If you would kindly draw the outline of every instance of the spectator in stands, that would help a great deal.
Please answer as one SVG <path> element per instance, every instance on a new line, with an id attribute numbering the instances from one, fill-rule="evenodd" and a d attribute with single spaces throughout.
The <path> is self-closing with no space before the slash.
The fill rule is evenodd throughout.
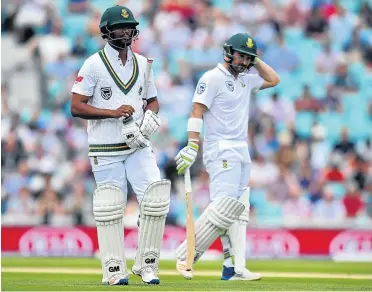
<path id="1" fill-rule="evenodd" d="M 82 36 L 78 36 L 75 40 L 75 41 L 72 47 L 72 56 L 78 58 L 82 58 L 86 56 L 87 54 L 87 50 L 84 43 L 84 39 Z"/>
<path id="2" fill-rule="evenodd" d="M 293 184 L 289 191 L 289 197 L 284 201 L 283 206 L 283 218 L 286 222 L 294 224 L 298 224 L 302 222 L 308 222 L 311 214 L 311 205 L 309 201 L 303 194 L 301 191 L 302 190 Z"/>
<path id="3" fill-rule="evenodd" d="M 288 125 L 294 122 L 295 118 L 295 110 L 292 102 L 284 99 L 280 97 L 278 92 L 274 92 L 271 96 L 271 100 L 265 103 L 262 107 L 262 111 L 269 115 L 272 118 L 275 123 L 281 123 L 287 125 Z"/>
<path id="4" fill-rule="evenodd" d="M 263 133 L 260 134 L 256 137 L 255 142 L 255 146 L 257 151 L 262 155 L 266 157 L 272 157 L 279 148 L 279 143 L 277 139 L 275 130 L 273 126 L 268 126 L 268 127 L 264 129 Z"/>
<path id="5" fill-rule="evenodd" d="M 321 125 L 317 122 L 315 122 L 311 129 L 311 133 L 310 156 L 310 163 L 313 170 L 317 172 L 325 168 L 327 164 L 329 156 L 332 150 L 329 144 L 326 140 L 326 129 Z"/>
<path id="6" fill-rule="evenodd" d="M 339 152 L 343 153 L 341 154 L 346 154 L 350 152 L 356 153 L 355 152 L 355 146 L 354 142 L 351 141 L 349 137 L 348 130 L 345 126 L 341 131 L 341 137 L 340 142 L 335 145 L 334 150 L 334 151 Z"/>
<path id="7" fill-rule="evenodd" d="M 284 1 L 283 0 L 284 4 L 288 4 L 284 7 L 284 15 L 282 20 L 285 24 L 286 26 L 303 27 L 306 20 L 307 15 L 307 11 L 303 7 L 303 3 L 301 3 L 296 0 L 292 0 L 288 1 Z"/>
<path id="8" fill-rule="evenodd" d="M 345 176 L 341 170 L 340 167 L 342 156 L 335 154 L 334 153 L 330 160 L 330 164 L 329 167 L 325 168 L 323 171 L 323 180 L 325 183 L 330 182 L 336 182 L 341 183 L 345 181 Z"/>
<path id="9" fill-rule="evenodd" d="M 325 37 L 325 33 L 328 27 L 328 23 L 327 21 L 323 16 L 320 7 L 314 7 L 311 12 L 307 20 L 307 22 L 305 30 L 306 34 L 308 37 L 312 37 L 317 39 L 321 39 Z"/>
<path id="10" fill-rule="evenodd" d="M 363 47 L 361 43 L 360 36 L 361 27 L 357 25 L 357 27 L 353 29 L 352 34 L 348 40 L 346 42 L 343 47 L 343 50 L 348 53 L 349 57 L 348 59 L 358 61 L 361 57 L 363 51 Z"/>
<path id="11" fill-rule="evenodd" d="M 294 72 L 298 68 L 299 64 L 299 60 L 298 53 L 293 51 L 286 46 L 283 36 L 279 34 L 276 44 L 269 46 L 265 52 L 263 57 L 267 63 L 272 64 L 273 69 L 280 73 L 285 73 Z"/>
<path id="12" fill-rule="evenodd" d="M 348 66 L 345 62 L 347 61 L 341 61 L 337 67 L 336 69 L 336 73 L 334 77 L 333 85 L 338 89 L 344 92 L 355 92 L 358 88 L 357 82 L 355 78 L 348 70 Z"/>
<path id="13" fill-rule="evenodd" d="M 366 1 L 365 1 L 361 4 L 359 14 L 361 20 L 365 22 L 369 27 L 372 27 L 372 6 L 370 2 Z"/>
<path id="14" fill-rule="evenodd" d="M 194 179 L 194 189 L 193 193 L 195 194 L 194 199 L 195 205 L 198 209 L 201 214 L 207 206 L 208 206 L 210 202 L 209 191 L 209 179 L 208 172 L 204 169 L 202 170 L 201 170 L 197 179 Z"/>
<path id="15" fill-rule="evenodd" d="M 339 58 L 340 58 L 338 53 L 334 52 L 331 48 L 331 44 L 327 41 L 322 47 L 322 51 L 318 53 L 317 57 L 316 58 L 316 69 L 317 73 L 323 74 L 324 73 L 334 73 L 336 69 L 338 62 Z"/>
<path id="16" fill-rule="evenodd" d="M 5 214 L 10 214 L 26 216 L 29 215 L 35 215 L 37 210 L 37 207 L 36 202 L 32 196 L 28 188 L 26 187 L 22 187 L 17 195 L 10 197 L 8 202 L 7 209 L 7 213 Z"/>
<path id="17" fill-rule="evenodd" d="M 303 92 L 301 97 L 295 102 L 295 107 L 297 111 L 303 111 L 318 112 L 322 109 L 322 105 L 321 101 L 313 97 L 310 91 L 310 88 L 308 84 L 305 84 L 303 88 Z"/>
<path id="18" fill-rule="evenodd" d="M 329 20 L 329 36 L 333 43 L 337 45 L 343 46 L 350 37 L 354 29 L 358 24 L 358 19 L 356 15 L 349 12 L 338 2 L 336 5 L 336 13 L 331 16 Z"/>
<path id="19" fill-rule="evenodd" d="M 324 186 L 323 193 L 322 197 L 316 204 L 313 211 L 313 218 L 315 222 L 322 223 L 327 225 L 333 223 L 341 223 L 345 219 L 346 215 L 346 210 L 341 200 L 334 198 L 333 189 L 329 186 Z"/>
<path id="20" fill-rule="evenodd" d="M 342 113 L 343 109 L 340 101 L 341 98 L 338 90 L 336 90 L 334 86 L 330 84 L 327 86 L 326 94 L 323 100 L 324 109 L 327 111 L 327 110 L 331 112 L 337 112 Z"/>
<path id="21" fill-rule="evenodd" d="M 14 22 L 16 30 L 19 43 L 24 44 L 28 42 L 35 34 L 36 28 L 41 27 L 46 23 L 47 17 L 47 6 L 51 7 L 53 5 L 50 1 L 31 0 L 27 1 L 21 1 L 23 2 L 20 6 L 18 11 L 15 16 Z"/>
<path id="22" fill-rule="evenodd" d="M 90 212 L 91 208 L 91 201 L 87 195 L 86 197 L 86 191 L 84 181 L 80 180 L 75 180 L 72 184 L 72 192 L 64 197 L 62 204 L 65 214 L 71 215 L 73 218 L 74 225 L 81 225 L 85 223 L 84 214 Z"/>
<path id="23" fill-rule="evenodd" d="M 95 9 L 91 9 L 91 16 L 87 25 L 87 32 L 90 37 L 96 37 L 101 35 L 101 32 L 99 28 L 100 20 L 101 16 L 101 12 L 99 10 Z"/>
<path id="24" fill-rule="evenodd" d="M 71 42 L 67 36 L 63 35 L 63 30 L 62 32 L 63 24 L 56 19 L 52 26 L 52 30 L 51 34 L 43 35 L 39 37 L 35 37 L 29 45 L 30 51 L 34 53 L 37 51 L 40 55 L 42 62 L 46 64 L 46 63 L 51 62 L 57 60 L 59 56 L 64 55 L 69 55 L 71 51 Z"/>
<path id="25" fill-rule="evenodd" d="M 45 189 L 42 193 L 40 198 L 37 203 L 38 203 L 38 214 L 43 217 L 43 224 L 51 224 L 53 223 L 54 215 L 62 215 L 64 212 L 63 207 L 61 203 L 61 201 L 57 194 L 51 187 Z"/>
<path id="26" fill-rule="evenodd" d="M 346 210 L 346 216 L 349 218 L 354 218 L 358 216 L 363 210 L 364 204 L 361 197 L 361 194 L 357 189 L 356 185 L 353 183 L 348 183 L 347 186 L 347 191 L 343 199 L 343 203 Z"/>
<path id="27" fill-rule="evenodd" d="M 26 154 L 23 146 L 20 140 L 14 130 L 9 133 L 9 134 L 4 141 L 2 138 L 1 145 L 2 150 L 1 161 L 1 165 L 3 169 L 5 169 L 12 170 L 17 168 L 22 158 L 24 158 Z"/>
<path id="28" fill-rule="evenodd" d="M 288 132 L 284 132 L 279 135 L 279 139 L 280 145 L 276 153 L 275 161 L 278 165 L 283 167 L 292 169 L 296 160 L 296 154 L 291 144 L 291 138 L 289 133 Z"/>
<path id="29" fill-rule="evenodd" d="M 85 13 L 88 11 L 89 5 L 89 0 L 69 0 L 68 7 L 70 13 Z"/>
<path id="30" fill-rule="evenodd" d="M 45 65 L 45 71 L 48 75 L 49 78 L 55 78 L 61 80 L 65 80 L 75 72 L 77 68 L 77 61 L 73 60 L 63 53 L 58 56 L 56 60 L 53 60 Z"/>
<path id="31" fill-rule="evenodd" d="M 252 164 L 250 181 L 249 186 L 256 188 L 264 188 L 274 182 L 278 180 L 279 174 L 279 170 L 277 165 L 263 156 L 258 153 L 253 159 Z"/>
<path id="32" fill-rule="evenodd" d="M 296 177 L 293 172 L 289 169 L 284 167 L 281 167 L 279 171 L 279 175 L 277 179 L 269 185 L 268 186 L 268 190 L 269 194 L 275 198 L 275 200 L 277 200 L 281 202 L 285 201 L 288 197 L 290 192 L 290 190 L 293 186 L 293 188 L 298 187 Z"/>
<path id="33" fill-rule="evenodd" d="M 314 174 L 313 174 L 311 166 L 308 160 L 304 160 L 300 162 L 300 168 L 299 172 L 297 176 L 299 185 L 303 191 L 307 191 L 309 189 L 311 182 L 315 180 Z"/>
<path id="34" fill-rule="evenodd" d="M 370 162 L 364 160 L 361 156 L 357 156 L 355 168 L 354 169 L 350 176 L 350 178 L 357 186 L 358 190 L 363 191 L 366 185 L 367 179 L 370 174 L 371 176 L 371 167 Z"/>

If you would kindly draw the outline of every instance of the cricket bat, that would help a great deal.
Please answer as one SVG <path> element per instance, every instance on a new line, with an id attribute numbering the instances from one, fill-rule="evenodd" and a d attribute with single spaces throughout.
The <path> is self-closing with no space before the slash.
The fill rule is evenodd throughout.
<path id="1" fill-rule="evenodd" d="M 147 98 L 148 91 L 149 85 L 149 81 L 151 72 L 152 64 L 154 60 L 153 58 L 147 58 L 146 70 L 145 74 L 144 91 L 142 99 L 143 99 L 144 103 L 146 102 Z M 144 106 L 145 109 L 146 105 L 146 103 Z"/>
<path id="2" fill-rule="evenodd" d="M 186 268 L 189 272 L 192 268 L 193 263 L 195 254 L 195 225 L 193 217 L 192 204 L 192 190 L 191 183 L 190 172 L 189 168 L 187 168 L 184 175 L 185 182 L 186 200 L 187 212 L 186 231 L 187 247 L 186 264 Z"/>

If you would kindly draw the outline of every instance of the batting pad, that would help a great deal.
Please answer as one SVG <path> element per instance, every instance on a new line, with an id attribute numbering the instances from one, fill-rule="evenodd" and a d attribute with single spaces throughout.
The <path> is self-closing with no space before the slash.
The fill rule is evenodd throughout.
<path id="1" fill-rule="evenodd" d="M 246 230 L 249 219 L 250 206 L 249 202 L 250 192 L 249 186 L 240 197 L 239 200 L 241 203 L 245 205 L 245 209 L 239 217 L 237 221 L 232 224 L 228 229 L 226 234 L 228 237 L 232 248 L 232 252 L 235 256 L 234 261 L 235 272 L 238 274 L 242 274 L 245 268 L 245 262 L 246 240 Z"/>
<path id="2" fill-rule="evenodd" d="M 234 198 L 228 197 L 223 197 L 217 199 L 209 205 L 195 223 L 196 251 L 194 260 L 194 264 L 216 239 L 230 227 L 238 218 L 244 210 L 244 205 Z M 182 261 L 186 260 L 187 241 L 185 240 L 177 249 L 176 254 L 178 260 Z"/>
<path id="3" fill-rule="evenodd" d="M 138 243 L 133 270 L 137 273 L 141 273 L 142 270 L 150 266 L 154 272 L 158 271 L 159 260 L 161 243 L 163 238 L 166 216 L 169 211 L 170 201 L 170 190 L 171 184 L 169 180 L 162 180 L 151 184 L 146 190 L 140 206 L 140 218 Z"/>
<path id="4" fill-rule="evenodd" d="M 108 283 L 113 276 L 123 276 L 123 278 L 127 278 L 127 270 L 124 252 L 124 229 L 122 220 L 123 218 L 123 212 L 126 204 L 125 195 L 119 187 L 108 184 L 103 184 L 97 186 L 93 194 L 93 212 L 96 223 L 103 275 L 102 283 Z"/>

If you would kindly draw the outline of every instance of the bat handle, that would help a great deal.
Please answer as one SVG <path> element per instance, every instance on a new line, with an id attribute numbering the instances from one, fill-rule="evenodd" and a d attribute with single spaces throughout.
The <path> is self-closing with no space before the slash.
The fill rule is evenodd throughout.
<path id="1" fill-rule="evenodd" d="M 190 170 L 188 167 L 185 171 L 184 175 L 185 187 L 186 193 L 190 193 L 192 192 L 191 179 L 190 174 Z"/>

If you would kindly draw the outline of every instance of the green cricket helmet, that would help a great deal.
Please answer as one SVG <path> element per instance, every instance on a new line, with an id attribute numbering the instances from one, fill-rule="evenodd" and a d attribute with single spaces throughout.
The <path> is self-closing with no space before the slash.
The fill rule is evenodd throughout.
<path id="1" fill-rule="evenodd" d="M 234 51 L 238 51 L 239 52 L 254 57 L 252 58 L 258 57 L 257 50 L 257 46 L 256 42 L 252 36 L 247 33 L 237 33 L 228 39 L 223 46 L 224 54 L 224 59 L 227 63 L 231 64 L 234 58 L 233 53 L 234 55 Z M 250 64 L 248 69 L 250 69 L 253 65 L 254 64 Z"/>
<path id="2" fill-rule="evenodd" d="M 102 15 L 100 23 L 100 28 L 103 38 L 108 40 L 110 44 L 119 49 L 123 49 L 126 47 L 131 45 L 132 40 L 136 40 L 138 37 L 139 31 L 136 27 L 139 23 L 135 19 L 131 10 L 124 6 L 116 5 L 105 10 L 105 11 Z M 118 29 L 126 29 L 126 32 L 119 36 L 115 36 L 114 31 Z"/>

